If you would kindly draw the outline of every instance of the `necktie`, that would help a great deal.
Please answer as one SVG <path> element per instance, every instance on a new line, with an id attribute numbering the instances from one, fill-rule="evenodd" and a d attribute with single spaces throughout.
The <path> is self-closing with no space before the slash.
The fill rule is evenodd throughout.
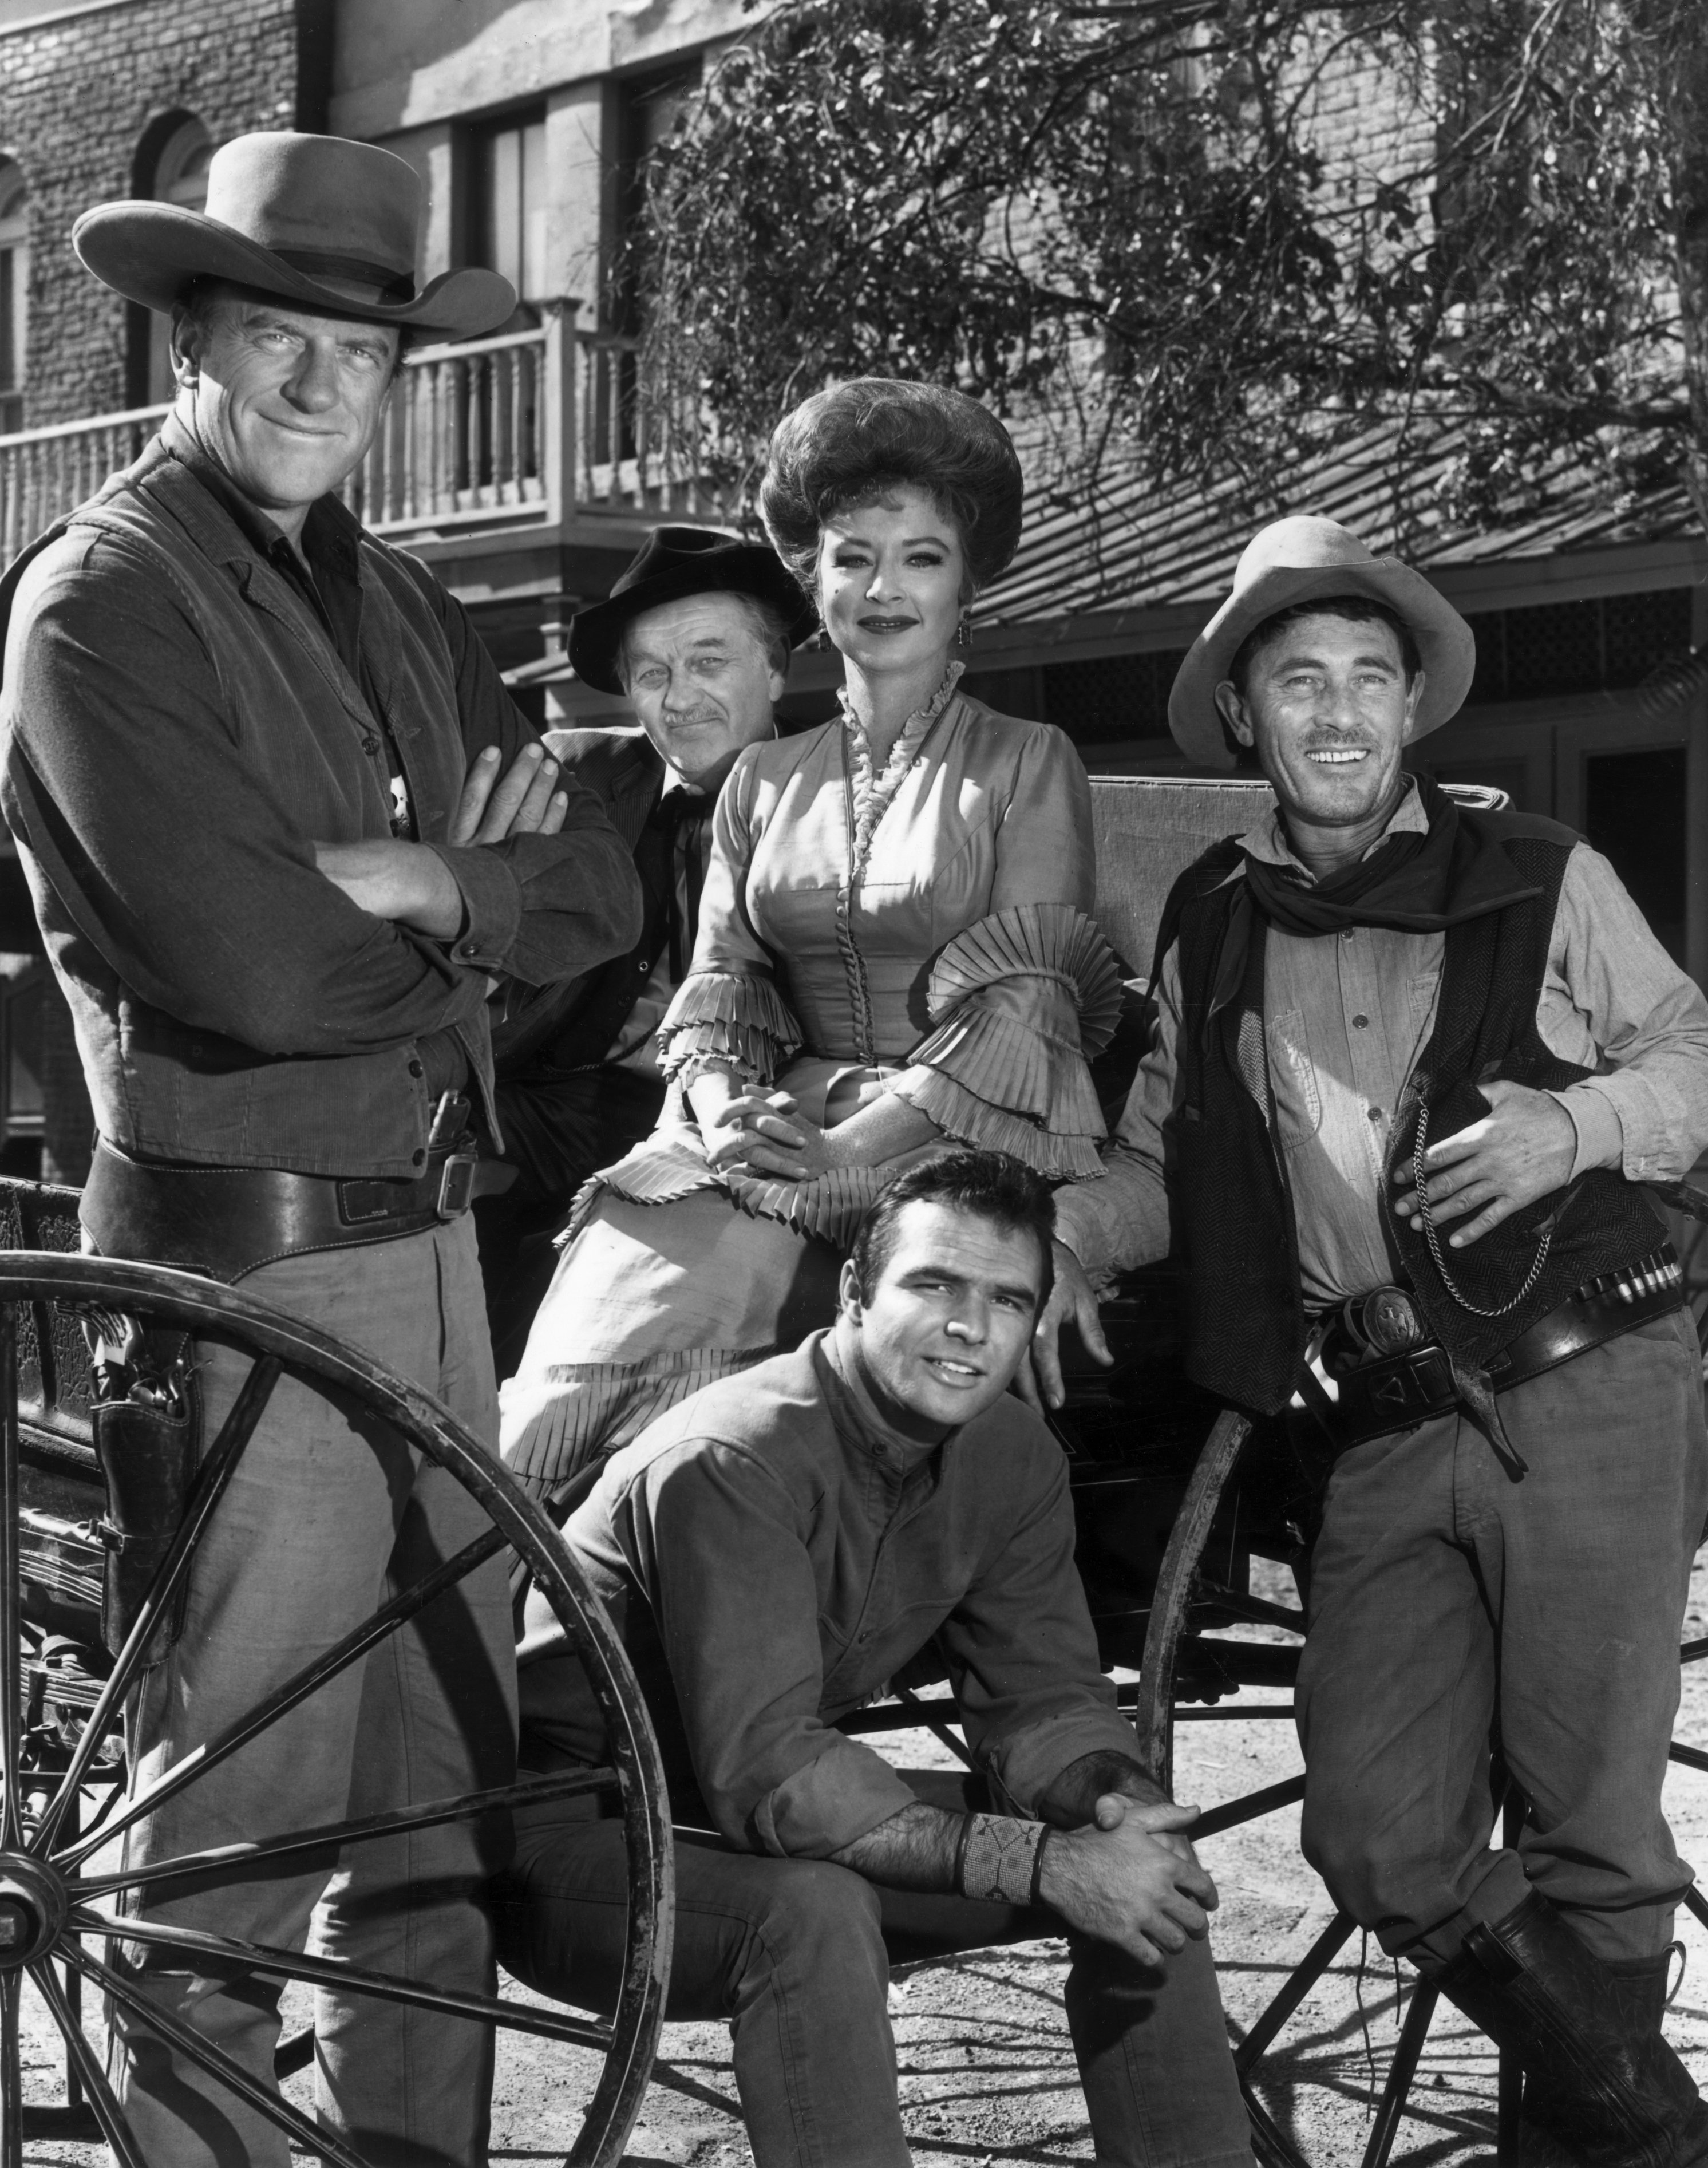
<path id="1" fill-rule="evenodd" d="M 703 879 L 699 844 L 702 823 L 711 810 L 713 802 L 707 795 L 677 786 L 665 792 L 649 823 L 665 836 L 667 845 L 667 915 L 670 975 L 678 985 L 686 974 L 696 938 Z M 686 916 L 682 909 L 684 887 L 686 890 Z"/>

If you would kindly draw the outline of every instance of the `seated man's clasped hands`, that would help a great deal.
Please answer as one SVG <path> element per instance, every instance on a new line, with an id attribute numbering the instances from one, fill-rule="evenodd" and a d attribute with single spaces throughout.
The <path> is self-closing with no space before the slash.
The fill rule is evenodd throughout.
<path id="1" fill-rule="evenodd" d="M 661 1742 L 677 1831 L 677 1920 L 668 2014 L 731 2022 L 737 2080 L 757 2167 L 903 2168 L 907 2160 L 886 2002 L 885 1926 L 906 1926 L 908 1897 L 966 1898 L 964 1947 L 991 1938 L 1021 1906 L 1042 1905 L 1037 1932 L 1068 1931 L 1073 1958 L 1066 2003 L 1100 2161 L 1148 2168 L 1249 2168 L 1249 2148 L 1206 1937 L 1217 1894 L 1186 1836 L 1196 1810 L 1170 1803 L 1141 1767 L 1106 1677 L 1074 1560 L 1074 1524 L 1062 1454 L 1040 1419 L 1008 1392 L 1049 1289 L 1049 1203 L 1040 1178 L 995 1154 L 955 1153 L 901 1174 L 878 1203 L 842 1272 L 836 1322 L 794 1351 L 702 1390 L 584 1478 L 564 1536 L 623 1635 Z M 496 1908 L 504 1962 L 526 1983 L 563 2000 L 608 2007 L 621 1975 L 627 1881 L 622 1825 L 581 1799 L 529 1809 Z M 999 1812 L 970 1811 L 961 1777 L 905 1775 L 837 1727 L 936 1640 L 969 1746 Z M 584 1674 L 548 1609 L 533 1600 L 521 1653 L 524 1765 L 544 1770 L 603 1758 L 603 1729 Z"/>

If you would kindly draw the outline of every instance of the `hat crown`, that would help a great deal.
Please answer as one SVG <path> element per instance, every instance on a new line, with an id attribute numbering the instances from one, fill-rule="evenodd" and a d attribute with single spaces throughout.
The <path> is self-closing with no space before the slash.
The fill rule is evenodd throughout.
<path id="1" fill-rule="evenodd" d="M 413 279 L 422 205 L 422 179 L 407 161 L 377 146 L 337 137 L 282 131 L 263 131 L 238 136 L 217 149 L 210 162 L 204 214 L 268 249 L 291 259 L 337 259 L 382 272 L 388 280 Z"/>
<path id="2" fill-rule="evenodd" d="M 662 573 L 672 565 L 717 550 L 729 551 L 743 546 L 735 537 L 717 530 L 677 525 L 656 528 L 647 535 L 634 559 L 612 585 L 610 594 L 614 598 Z M 713 577 L 708 576 L 708 587 L 715 583 Z"/>
<path id="3" fill-rule="evenodd" d="M 1330 518 L 1315 515 L 1295 515 L 1278 520 L 1260 530 L 1241 555 L 1235 570 L 1233 588 L 1236 592 L 1267 572 L 1278 569 L 1308 571 L 1328 568 L 1368 569 L 1378 562 L 1368 548 L 1348 529 Z"/>

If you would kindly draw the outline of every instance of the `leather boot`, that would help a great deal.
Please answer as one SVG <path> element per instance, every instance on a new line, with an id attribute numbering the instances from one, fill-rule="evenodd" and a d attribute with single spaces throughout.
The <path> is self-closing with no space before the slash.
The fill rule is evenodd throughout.
<path id="1" fill-rule="evenodd" d="M 1642 1958 L 1605 1962 L 1605 1969 L 1613 1979 L 1624 2024 L 1633 2030 L 1658 2030 L 1663 2023 L 1674 1953 L 1682 1953 L 1684 1945 L 1674 1942 L 1657 1955 Z"/>
<path id="2" fill-rule="evenodd" d="M 1591 1954 L 1546 1900 L 1534 1891 L 1499 1921 L 1472 1927 L 1458 1957 L 1424 1969 L 1440 1990 L 1525 2070 L 1525 2163 L 1572 2161 L 1589 2168 L 1687 2168 L 1708 2160 L 1708 2112 L 1686 2070 L 1663 2038 L 1659 2020 L 1665 1992 L 1664 1960 L 1614 1970 Z"/>
<path id="3" fill-rule="evenodd" d="M 1604 1962 L 1614 1990 L 1620 2024 L 1628 2032 L 1659 2032 L 1663 2020 L 1673 1951 L 1681 1947 L 1674 1944 L 1652 1958 Z M 1551 2124 L 1546 2092 L 1531 2080 L 1526 2080 L 1520 2125 L 1517 2168 L 1583 2168 L 1586 2155 Z"/>

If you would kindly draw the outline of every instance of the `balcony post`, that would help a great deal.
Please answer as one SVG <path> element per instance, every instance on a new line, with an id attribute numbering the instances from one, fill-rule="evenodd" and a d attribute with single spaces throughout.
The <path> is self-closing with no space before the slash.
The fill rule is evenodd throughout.
<path id="1" fill-rule="evenodd" d="M 578 378 L 576 326 L 580 301 L 571 298 L 557 298 L 545 303 L 547 337 L 544 356 L 543 482 L 551 523 L 565 529 L 573 518 L 576 498 L 577 430 L 576 396 Z"/>

